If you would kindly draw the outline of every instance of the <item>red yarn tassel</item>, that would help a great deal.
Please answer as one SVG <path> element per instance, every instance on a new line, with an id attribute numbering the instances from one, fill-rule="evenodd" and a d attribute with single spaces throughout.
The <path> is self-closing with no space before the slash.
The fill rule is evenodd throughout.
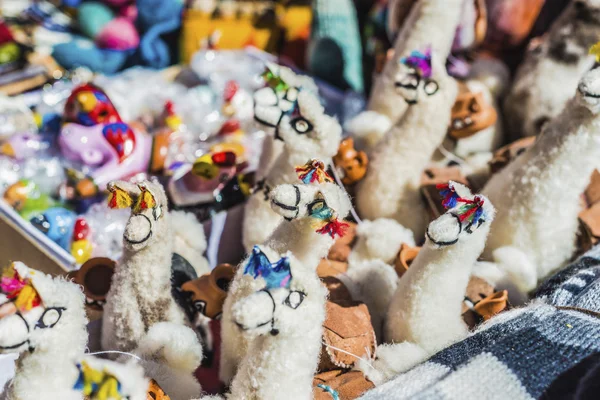
<path id="1" fill-rule="evenodd" d="M 338 219 L 334 219 L 326 224 L 325 226 L 315 231 L 320 234 L 329 234 L 334 239 L 336 235 L 342 238 L 346 233 L 346 231 L 349 226 L 347 223 L 339 221 Z"/>

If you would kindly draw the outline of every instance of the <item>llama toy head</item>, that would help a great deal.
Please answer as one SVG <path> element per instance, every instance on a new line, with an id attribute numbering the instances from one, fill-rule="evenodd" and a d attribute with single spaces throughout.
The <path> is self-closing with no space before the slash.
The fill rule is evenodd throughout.
<path id="1" fill-rule="evenodd" d="M 436 95 L 447 81 L 447 76 L 444 66 L 432 56 L 431 48 L 422 52 L 417 50 L 411 52 L 409 56 L 401 58 L 399 62 L 399 70 L 397 75 L 395 85 L 397 91 L 405 100 L 407 104 L 412 105 Z"/>
<path id="2" fill-rule="evenodd" d="M 289 111 L 282 116 L 275 133 L 277 138 L 283 140 L 288 148 L 304 154 L 313 154 L 322 157 L 333 157 L 337 152 L 342 136 L 342 128 L 336 119 L 327 115 L 318 98 L 308 91 L 299 91 L 297 100 Z"/>
<path id="3" fill-rule="evenodd" d="M 61 351 L 67 356 L 71 350 L 83 352 L 87 340 L 86 327 L 87 321 L 84 308 L 84 296 L 79 286 L 58 277 L 54 278 L 41 272 L 30 269 L 24 264 L 20 262 L 15 262 L 3 271 L 0 286 L 0 353 L 19 353 L 27 351 L 54 349 Z M 65 347 L 65 342 L 70 343 Z"/>
<path id="4" fill-rule="evenodd" d="M 261 124 L 275 129 L 279 124 L 283 115 L 291 110 L 298 98 L 298 95 L 301 90 L 307 90 L 313 93 L 318 93 L 318 89 L 312 78 L 306 76 L 296 75 L 291 69 L 268 62 L 266 70 L 263 76 L 267 86 L 255 92 L 254 96 L 255 108 L 254 106 L 255 120 Z"/>
<path id="5" fill-rule="evenodd" d="M 586 73 L 581 79 L 579 83 L 576 97 L 576 101 L 588 109 L 594 114 L 600 113 L 600 68 L 596 68 Z"/>
<path id="6" fill-rule="evenodd" d="M 318 233 L 328 234 L 332 237 L 344 235 L 345 225 L 341 220 L 349 214 L 352 206 L 347 192 L 341 187 L 335 184 L 332 178 L 326 173 L 323 162 L 312 160 L 305 165 L 296 169 L 302 184 L 286 184 L 278 186 L 271 192 L 271 206 L 273 210 L 289 221 L 296 219 L 309 219 Z"/>
<path id="7" fill-rule="evenodd" d="M 444 197 L 443 204 L 447 211 L 437 219 L 431 222 L 427 230 L 427 237 L 435 246 L 440 247 L 453 245 L 458 242 L 469 241 L 475 238 L 483 238 L 484 243 L 495 214 L 495 210 L 493 206 L 485 196 L 479 195 L 473 195 L 467 187 L 455 182 L 451 181 L 447 184 L 437 185 Z"/>
<path id="8" fill-rule="evenodd" d="M 327 291 L 320 282 L 315 272 L 305 269 L 297 259 L 290 253 L 283 256 L 276 254 L 272 251 L 255 246 L 244 267 L 244 274 L 264 281 L 264 288 L 239 300 L 233 305 L 232 311 L 235 324 L 245 333 L 251 336 L 271 335 L 294 336 L 302 336 L 306 329 L 312 328 L 314 318 L 324 313 L 323 306 Z"/>
<path id="9" fill-rule="evenodd" d="M 159 183 L 155 182 L 145 181 L 135 184 L 122 181 L 110 182 L 107 187 L 110 194 L 108 202 L 109 208 L 131 208 L 132 212 L 128 222 L 123 236 L 124 242 L 124 247 L 133 251 L 138 251 L 143 249 L 161 239 L 158 233 L 166 231 L 168 226 L 168 221 L 165 217 L 168 207 L 167 198 L 163 188 Z"/>

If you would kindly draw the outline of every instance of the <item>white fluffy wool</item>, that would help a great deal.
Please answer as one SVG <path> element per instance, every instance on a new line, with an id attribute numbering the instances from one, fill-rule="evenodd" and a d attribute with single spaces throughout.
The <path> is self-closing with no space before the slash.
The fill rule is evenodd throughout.
<path id="1" fill-rule="evenodd" d="M 408 369 L 436 352 L 466 336 L 469 331 L 461 316 L 461 308 L 473 265 L 483 250 L 495 210 L 487 198 L 483 198 L 485 216 L 482 223 L 476 227 L 471 227 L 472 233 L 468 233 L 466 223 L 460 223 L 455 215 L 461 205 L 449 210 L 430 224 L 427 231 L 427 239 L 423 248 L 412 263 L 410 269 L 398 280 L 398 286 L 389 307 L 385 323 L 384 338 L 389 345 L 377 349 L 378 358 L 373 365 L 379 373 L 374 373 L 366 363 L 360 363 L 366 374 L 371 374 L 378 384 L 400 372 Z M 456 183 L 454 185 L 460 197 L 474 199 L 468 188 Z M 443 245 L 437 243 L 449 243 Z"/>
<path id="2" fill-rule="evenodd" d="M 304 134 L 299 134 L 291 125 L 292 118 L 288 115 L 283 117 L 279 126 L 279 133 L 285 143 L 283 152 L 275 162 L 266 179 L 266 185 L 271 188 L 281 184 L 298 182 L 298 177 L 295 171 L 295 167 L 303 165 L 311 159 L 328 160 L 336 154 L 341 141 L 342 129 L 336 119 L 326 115 L 323 107 L 316 96 L 307 91 L 301 91 L 298 96 L 298 104 L 301 116 L 312 124 L 313 130 Z M 263 243 L 283 219 L 271 209 L 270 204 L 263 191 L 258 191 L 251 195 L 245 207 L 243 226 L 243 243 L 246 250 L 250 251 L 254 245 Z"/>
<path id="3" fill-rule="evenodd" d="M 330 208 L 336 211 L 340 220 L 348 215 L 351 208 L 351 203 L 347 193 L 344 189 L 332 183 L 314 184 L 306 185 L 301 183 L 296 185 L 287 184 L 276 187 L 273 191 L 272 199 L 282 204 L 294 205 L 296 201 L 296 187 L 300 196 L 298 204 L 298 213 L 293 216 L 286 214 L 285 210 L 273 206 L 274 211 L 293 220 L 281 223 L 261 248 L 273 263 L 280 255 L 289 251 L 302 264 L 304 268 L 316 271 L 319 262 L 326 256 L 334 242 L 333 238 L 315 232 L 314 219 L 308 215 L 308 205 L 318 197 L 322 197 Z M 224 305 L 221 326 L 221 335 L 222 341 L 221 352 L 220 375 L 221 380 L 226 383 L 231 380 L 240 361 L 246 353 L 248 346 L 247 338 L 242 333 L 232 320 L 232 306 L 238 300 L 257 290 L 260 283 L 243 274 L 245 260 L 238 269 L 229 289 Z"/>
<path id="4" fill-rule="evenodd" d="M 413 247 L 415 246 L 414 236 L 411 230 L 404 227 L 394 220 L 387 218 L 380 218 L 372 221 L 367 220 L 363 220 L 357 225 L 356 232 L 356 239 L 348 259 L 349 263 L 353 264 L 375 259 L 378 259 L 388 264 L 393 264 L 403 243 Z"/>
<path id="5" fill-rule="evenodd" d="M 148 376 L 154 379 L 172 400 L 186 400 L 198 396 L 201 392 L 201 388 L 193 373 L 199 367 L 202 360 L 202 347 L 195 332 L 191 328 L 178 324 L 167 322 L 159 322 L 150 327 L 147 334 L 141 340 L 138 347 L 133 353 L 142 359 L 140 363 Z"/>
<path id="6" fill-rule="evenodd" d="M 366 149 L 373 148 L 385 135 L 393 125 L 389 117 L 376 111 L 371 111 L 367 110 L 360 113 L 349 121 L 345 123 L 345 130 L 352 133 L 352 136 L 355 140 L 356 147 L 359 149 Z"/>
<path id="7" fill-rule="evenodd" d="M 285 288 L 269 289 L 269 295 L 263 291 L 254 292 L 238 300 L 233 306 L 232 315 L 236 322 L 244 327 L 243 334 L 251 343 L 232 382 L 228 399 L 252 399 L 273 400 L 283 398 L 304 399 L 308 400 L 313 398 L 313 377 L 316 371 L 322 344 L 322 327 L 325 317 L 326 288 L 322 285 L 314 269 L 305 267 L 295 257 L 290 256 L 291 271 L 292 277 L 289 290 Z M 293 296 L 297 299 L 301 297 L 297 292 L 305 293 L 303 300 L 298 306 L 293 300 Z M 266 284 L 261 277 L 256 279 L 262 283 L 262 288 Z M 289 305 L 290 299 L 296 308 Z M 272 323 L 262 324 L 272 319 Z M 273 335 L 273 329 L 277 330 L 277 334 Z"/>
<path id="8" fill-rule="evenodd" d="M 419 101 L 410 107 L 400 120 L 377 145 L 370 156 L 370 164 L 365 178 L 358 184 L 356 202 L 361 217 L 372 220 L 378 218 L 392 218 L 413 232 L 418 243 L 422 239 L 427 222 L 427 218 L 420 192 L 421 174 L 431 159 L 434 152 L 446 135 L 452 109 L 457 93 L 456 81 L 447 75 L 445 68 L 434 55 L 432 79 L 436 80 L 439 86 L 439 91 L 430 97 L 421 92 Z M 403 66 L 400 71 L 407 72 L 407 67 Z"/>
<path id="9" fill-rule="evenodd" d="M 564 265 L 574 253 L 580 206 L 580 195 L 586 187 L 600 155 L 600 143 L 599 139 L 600 125 L 598 98 L 582 95 L 586 93 L 592 96 L 600 94 L 600 69 L 594 69 L 581 79 L 576 97 L 570 102 L 562 113 L 548 124 L 536 143 L 500 172 L 492 177 L 483 190 L 499 209 L 484 254 L 488 261 L 498 257 L 499 265 L 510 275 L 516 276 L 516 284 L 525 292 L 533 289 L 536 284 Z M 524 255 L 528 262 L 521 262 Z M 514 249 L 505 250 L 508 245 Z M 519 266 L 520 271 L 515 270 L 515 266 Z"/>
<path id="10" fill-rule="evenodd" d="M 295 91 L 306 90 L 318 96 L 318 89 L 313 79 L 305 75 L 297 75 L 289 68 L 282 66 L 271 64 L 269 67 L 288 85 L 289 89 L 279 92 L 273 93 L 270 88 L 265 88 L 256 92 L 254 97 L 255 105 L 255 114 L 261 114 L 256 108 L 267 107 L 277 109 L 277 112 L 273 119 L 278 120 L 284 112 L 288 111 L 291 106 L 291 102 L 286 100 L 287 96 L 289 90 Z M 263 146 L 256 171 L 256 179 L 260 180 L 267 177 L 274 163 L 281 154 L 284 147 L 283 141 L 275 139 L 275 128 L 260 124 L 266 135 L 263 142 Z M 271 96 L 263 100 L 262 92 L 265 91 L 271 91 Z"/>
<path id="11" fill-rule="evenodd" d="M 194 268 L 198 276 L 210 273 L 210 269 L 208 261 L 204 256 L 207 246 L 207 242 L 202 224 L 198 222 L 195 216 L 191 213 L 180 211 L 170 211 L 170 216 L 174 234 L 174 252 L 180 255 L 188 261 Z"/>
<path id="12" fill-rule="evenodd" d="M 150 209 L 132 214 L 125 228 L 123 256 L 116 266 L 104 309 L 101 344 L 104 350 L 131 351 L 135 349 L 150 327 L 158 322 L 168 321 L 180 324 L 184 324 L 184 315 L 173 299 L 171 293 L 171 261 L 174 241 L 165 192 L 161 184 L 145 181 L 143 182 L 154 197 L 160 211 Z M 140 193 L 138 186 L 124 182 L 116 182 L 117 186 L 129 192 L 132 198 L 137 199 Z M 132 244 L 131 241 L 140 241 L 149 235 L 148 239 L 138 244 Z M 156 219 L 158 213 L 162 215 Z"/>
<path id="13" fill-rule="evenodd" d="M 17 361 L 14 379 L 8 383 L 0 398 L 11 400 L 38 400 L 42 398 L 73 400 L 82 400 L 82 394 L 72 388 L 79 375 L 75 363 L 83 354 L 87 345 L 88 334 L 86 329 L 87 319 L 84 308 L 85 298 L 80 287 L 59 277 L 53 278 L 38 271 L 29 270 L 24 264 L 18 263 L 22 271 L 30 271 L 34 273 L 31 277 L 33 285 L 39 293 L 44 305 L 36 307 L 22 315 L 29 326 L 27 330 L 22 319 L 16 314 L 0 319 L 0 346 L 11 346 L 23 342 L 22 346 L 14 349 L 1 351 L 21 353 Z M 35 325 L 44 312 L 44 306 L 48 308 L 55 307 L 65 307 L 58 322 L 52 328 L 34 329 Z M 44 317 L 44 322 L 50 324 L 56 321 L 56 313 L 51 312 Z"/>
<path id="14" fill-rule="evenodd" d="M 462 10 L 463 0 L 420 0 L 414 4 L 406 21 L 399 33 L 394 45 L 394 57 L 387 62 L 381 75 L 375 79 L 368 106 L 368 110 L 387 116 L 392 124 L 396 123 L 408 108 L 402 98 L 395 90 L 394 85 L 399 71 L 400 59 L 407 56 L 414 50 L 424 51 L 427 47 L 431 47 L 433 54 L 440 58 L 443 65 L 451 49 Z M 365 122 L 359 125 L 365 126 L 369 122 Z"/>
<path id="15" fill-rule="evenodd" d="M 595 43 L 600 35 L 600 26 L 593 17 L 585 21 L 576 16 L 579 2 L 589 9 L 582 12 L 589 14 L 593 13 L 597 14 L 600 10 L 600 3 L 596 0 L 583 0 L 578 2 L 571 2 L 535 48 L 531 48 L 517 71 L 512 88 L 505 100 L 504 105 L 508 132 L 517 136 L 533 136 L 539 134 L 544 122 L 550 120 L 559 115 L 571 97 L 582 75 L 593 67 L 595 61 L 593 56 L 588 54 L 588 48 Z M 568 55 L 572 60 L 566 61 L 553 54 L 553 47 Z"/>

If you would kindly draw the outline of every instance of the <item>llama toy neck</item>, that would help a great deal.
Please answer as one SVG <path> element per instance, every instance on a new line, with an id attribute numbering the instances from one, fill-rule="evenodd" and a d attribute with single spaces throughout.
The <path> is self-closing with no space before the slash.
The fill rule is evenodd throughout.
<path id="1" fill-rule="evenodd" d="M 483 191 L 498 208 L 498 213 L 484 255 L 488 259 L 492 259 L 494 250 L 504 246 L 516 246 L 524 252 L 537 269 L 538 280 L 545 278 L 554 270 L 561 267 L 573 255 L 578 227 L 578 214 L 581 210 L 580 197 L 587 185 L 600 155 L 600 139 L 596 135 L 600 128 L 600 120 L 584 108 L 571 103 L 565 109 L 562 114 L 553 121 L 539 138 L 535 145 L 489 181 Z"/>
<path id="2" fill-rule="evenodd" d="M 397 121 L 406 110 L 406 105 L 401 96 L 396 93 L 394 85 L 399 69 L 399 62 L 401 58 L 407 56 L 412 50 L 425 48 L 431 46 L 433 53 L 445 62 L 451 51 L 464 0 L 423 0 L 425 1 L 414 2 L 410 13 L 401 29 L 395 42 L 394 56 L 386 62 L 383 72 L 376 80 L 372 90 L 368 109 L 385 115 L 393 122 Z"/>
<path id="3" fill-rule="evenodd" d="M 302 218 L 294 220 L 282 222 L 267 241 L 265 244 L 280 254 L 284 254 L 289 250 L 304 266 L 316 268 L 322 258 L 327 255 L 334 242 L 330 235 L 317 233 L 312 224 L 314 219 L 308 218 Z"/>
<path id="4" fill-rule="evenodd" d="M 254 339 L 251 344 L 231 386 L 232 388 L 231 398 L 252 398 L 266 400 L 275 400 L 288 397 L 292 394 L 294 399 L 303 400 L 312 399 L 312 380 L 317 368 L 322 342 L 322 324 L 324 320 L 324 312 L 319 315 L 315 315 L 313 321 L 305 321 L 305 325 L 299 330 L 300 334 L 286 337 L 266 335 Z M 302 349 L 302 351 L 294 351 L 294 349 Z M 241 390 L 237 394 L 235 390 Z"/>
<path id="5" fill-rule="evenodd" d="M 466 333 L 467 328 L 461 317 L 461 309 L 465 293 L 473 266 L 484 247 L 488 229 L 483 227 L 474 232 L 475 237 L 470 237 L 463 241 L 459 240 L 456 244 L 436 249 L 429 239 L 408 270 L 399 281 L 397 291 L 401 296 L 396 295 L 390 306 L 386 335 L 386 340 L 397 342 L 407 341 L 417 344 L 429 352 L 439 350 Z"/>
<path id="6" fill-rule="evenodd" d="M 420 181 L 422 173 L 429 163 L 436 149 L 446 135 L 452 105 L 456 96 L 456 84 L 446 79 L 446 86 L 441 93 L 435 94 L 436 98 L 425 99 L 411 106 L 395 127 L 390 130 L 382 141 L 378 143 L 372 154 L 369 169 L 357 192 L 357 204 L 361 217 L 371 220 L 379 218 L 392 218 L 408 229 L 412 230 L 417 241 L 422 239 L 427 222 L 427 218 L 420 192 Z"/>

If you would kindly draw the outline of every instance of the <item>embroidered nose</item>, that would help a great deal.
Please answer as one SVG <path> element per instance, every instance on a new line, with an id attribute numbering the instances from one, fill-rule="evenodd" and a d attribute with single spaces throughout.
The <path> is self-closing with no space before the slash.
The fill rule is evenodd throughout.
<path id="1" fill-rule="evenodd" d="M 270 334 L 273 336 L 277 336 L 279 334 L 279 330 L 274 328 L 274 330 L 273 328 L 270 332 Z"/>

